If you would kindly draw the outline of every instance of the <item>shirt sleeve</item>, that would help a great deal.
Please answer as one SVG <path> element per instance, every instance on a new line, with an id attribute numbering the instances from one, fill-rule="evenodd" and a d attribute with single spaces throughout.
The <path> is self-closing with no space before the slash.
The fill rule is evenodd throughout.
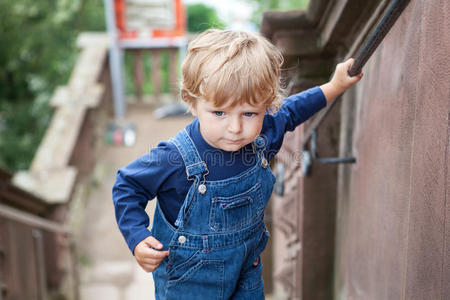
<path id="1" fill-rule="evenodd" d="M 112 193 L 116 219 L 119 228 L 133 254 L 137 244 L 150 235 L 148 228 L 149 224 L 149 218 L 145 210 L 148 201 L 154 198 L 168 177 L 176 171 L 179 164 L 176 163 L 178 159 L 177 155 L 178 153 L 170 143 L 162 142 L 157 147 L 128 165 L 118 170 L 116 177 L 116 181 L 112 189 Z"/>
<path id="2" fill-rule="evenodd" d="M 292 131 L 299 125 L 307 120 L 327 105 L 326 99 L 320 87 L 317 86 L 305 91 L 292 95 L 285 99 L 280 109 L 274 115 L 266 115 L 263 125 L 262 132 L 266 137 L 269 142 L 268 149 L 268 156 L 269 160 L 272 159 L 282 146 L 284 136 L 287 131 Z"/>

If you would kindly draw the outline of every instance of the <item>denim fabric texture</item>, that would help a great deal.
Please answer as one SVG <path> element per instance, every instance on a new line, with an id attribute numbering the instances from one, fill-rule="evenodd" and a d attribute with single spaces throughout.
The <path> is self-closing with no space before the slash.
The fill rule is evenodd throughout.
<path id="1" fill-rule="evenodd" d="M 270 197 L 275 179 L 264 157 L 265 140 L 259 136 L 253 143 L 253 148 L 258 159 L 255 165 L 247 170 L 231 178 L 215 181 L 207 181 L 208 169 L 206 163 L 202 161 L 194 144 L 187 132 L 183 129 L 171 142 L 175 144 L 183 159 L 186 169 L 186 175 L 193 183 L 183 203 L 174 226 L 168 222 L 158 204 L 155 212 L 151 234 L 163 244 L 170 253 L 153 273 L 155 284 L 156 299 L 244 299 L 264 299 L 264 286 L 262 278 L 262 265 L 260 255 L 266 246 L 269 236 L 263 221 L 265 207 Z"/>

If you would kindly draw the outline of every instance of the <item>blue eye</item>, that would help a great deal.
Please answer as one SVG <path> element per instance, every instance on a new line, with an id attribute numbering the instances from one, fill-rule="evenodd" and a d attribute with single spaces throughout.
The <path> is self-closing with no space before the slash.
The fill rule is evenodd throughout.
<path id="1" fill-rule="evenodd" d="M 214 115 L 220 117 L 225 115 L 226 114 L 222 111 L 215 111 L 212 113 L 216 114 Z"/>
<path id="2" fill-rule="evenodd" d="M 251 117 L 256 115 L 256 113 L 251 112 L 247 112 L 243 114 L 245 117 Z"/>

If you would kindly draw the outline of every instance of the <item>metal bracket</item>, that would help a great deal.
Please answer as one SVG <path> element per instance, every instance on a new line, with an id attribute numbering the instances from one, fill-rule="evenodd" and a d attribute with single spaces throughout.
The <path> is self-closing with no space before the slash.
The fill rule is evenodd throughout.
<path id="1" fill-rule="evenodd" d="M 317 151 L 317 132 L 313 130 L 311 138 L 311 150 L 313 158 L 322 163 L 331 163 L 335 164 L 340 163 L 356 163 L 356 158 L 354 157 L 346 157 L 342 158 L 336 157 L 332 157 L 322 158 L 318 156 Z"/>
<path id="2" fill-rule="evenodd" d="M 8 287 L 5 282 L 4 282 L 0 280 L 0 300 L 6 299 L 8 288 Z"/>
<path id="3" fill-rule="evenodd" d="M 285 168 L 283 163 L 279 162 L 275 165 L 276 173 L 276 179 L 274 187 L 274 193 L 280 196 L 284 196 L 285 171 Z"/>
<path id="4" fill-rule="evenodd" d="M 320 157 L 317 153 L 317 133 L 315 129 L 311 134 L 311 150 L 309 151 L 305 149 L 302 150 L 302 172 L 303 176 L 309 176 L 312 163 L 313 158 L 321 163 L 331 164 L 348 163 L 356 163 L 356 157 Z"/>
<path id="5" fill-rule="evenodd" d="M 7 286 L 6 282 L 5 282 L 0 279 L 0 300 L 6 299 L 8 290 L 8 286 Z M 0 265 L 3 265 L 3 262 L 6 258 L 5 252 L 3 248 L 0 248 Z"/>

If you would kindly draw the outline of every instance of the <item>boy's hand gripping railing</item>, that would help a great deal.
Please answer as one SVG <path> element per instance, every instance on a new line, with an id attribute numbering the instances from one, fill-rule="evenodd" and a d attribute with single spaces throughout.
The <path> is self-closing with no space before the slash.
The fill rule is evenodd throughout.
<path id="1" fill-rule="evenodd" d="M 349 76 L 354 76 L 360 73 L 363 67 L 379 45 L 408 4 L 410 0 L 393 0 L 386 11 L 357 54 L 353 63 L 348 72 Z M 303 174 L 307 175 L 313 158 L 323 163 L 355 163 L 357 159 L 353 157 L 343 158 L 319 158 L 317 154 L 316 148 L 317 129 L 324 119 L 334 106 L 338 99 L 336 99 L 319 114 L 312 122 L 306 131 L 302 145 L 303 153 L 302 166 Z M 310 140 L 311 142 L 311 147 L 312 157 L 307 149 L 307 145 Z"/>

